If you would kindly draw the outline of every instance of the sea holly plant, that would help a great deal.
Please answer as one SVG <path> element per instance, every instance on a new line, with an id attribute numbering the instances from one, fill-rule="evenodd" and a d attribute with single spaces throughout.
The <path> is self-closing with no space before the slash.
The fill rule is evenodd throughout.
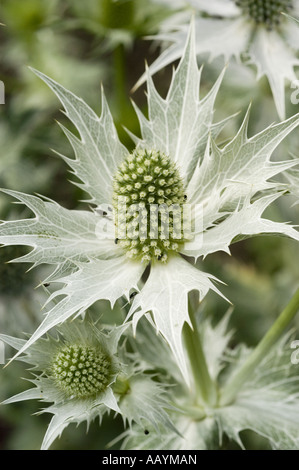
<path id="1" fill-rule="evenodd" d="M 113 328 L 94 322 L 88 315 L 84 318 L 65 323 L 58 328 L 55 336 L 53 333 L 45 338 L 39 340 L 19 359 L 31 365 L 30 370 L 33 376 L 30 380 L 34 387 L 12 397 L 4 402 L 5 404 L 34 399 L 44 402 L 49 402 L 53 404 L 42 411 L 53 415 L 46 432 L 42 444 L 42 449 L 48 449 L 54 441 L 70 423 L 78 424 L 86 421 L 88 426 L 96 417 L 101 421 L 104 415 L 110 412 L 121 413 L 124 422 L 134 422 L 142 426 L 144 421 L 155 428 L 157 424 L 167 426 L 171 429 L 176 430 L 164 410 L 167 404 L 163 396 L 165 392 L 159 383 L 154 382 L 151 376 L 144 374 L 135 356 L 129 355 L 124 356 L 123 345 L 121 340 L 129 324 Z M 21 348 L 25 341 L 5 335 L 0 335 L 3 342 L 17 350 Z M 143 400 L 147 401 L 148 407 L 144 409 Z M 150 406 L 154 396 L 155 407 Z"/>
<path id="2" fill-rule="evenodd" d="M 298 294 L 255 352 L 240 366 L 220 394 L 216 376 L 211 376 L 206 355 L 215 353 L 203 349 L 195 317 L 197 309 L 190 301 L 191 290 L 198 294 L 197 304 L 202 301 L 210 290 L 222 295 L 217 278 L 197 266 L 197 261 L 216 251 L 230 252 L 230 245 L 238 240 L 260 234 L 279 234 L 299 241 L 299 232 L 290 224 L 274 221 L 263 217 L 265 210 L 286 192 L 286 184 L 278 178 L 297 163 L 293 160 L 271 160 L 272 153 L 280 143 L 299 123 L 298 115 L 280 123 L 272 125 L 256 135 L 248 138 L 249 109 L 236 136 L 224 145 L 217 143 L 227 121 L 213 122 L 214 103 L 223 77 L 223 72 L 213 87 L 203 98 L 199 97 L 200 73 L 196 60 L 195 28 L 191 25 L 183 56 L 173 76 L 166 98 L 160 96 L 148 71 L 148 117 L 134 105 L 140 123 L 141 137 L 130 134 L 137 148 L 130 153 L 119 140 L 108 105 L 102 91 L 102 112 L 99 118 L 83 100 L 40 72 L 34 71 L 56 94 L 63 104 L 66 114 L 77 130 L 79 137 L 61 125 L 74 150 L 75 158 L 61 155 L 80 182 L 76 182 L 90 197 L 84 210 L 69 210 L 48 199 L 5 189 L 4 193 L 12 196 L 32 210 L 35 216 L 28 219 L 3 222 L 0 226 L 0 243 L 4 245 L 25 245 L 33 248 L 29 253 L 14 261 L 51 266 L 52 271 L 43 282 L 50 284 L 52 291 L 46 303 L 44 320 L 27 341 L 3 338 L 18 350 L 13 358 L 31 358 L 51 382 L 49 390 L 59 390 L 59 399 L 50 391 L 46 401 L 53 401 L 54 424 L 49 431 L 55 438 L 69 421 L 81 421 L 71 405 L 78 402 L 82 419 L 101 415 L 100 410 L 109 407 L 140 427 L 143 403 L 149 405 L 145 418 L 159 434 L 161 425 L 180 435 L 183 431 L 164 414 L 164 396 L 155 409 L 153 401 L 145 391 L 149 389 L 154 397 L 163 388 L 165 374 L 169 381 L 170 365 L 185 396 L 196 390 L 194 406 L 204 408 L 196 417 L 209 417 L 208 408 L 226 407 L 235 401 L 238 391 L 296 313 L 298 302 Z M 146 382 L 147 361 L 138 361 L 123 349 L 118 355 L 126 358 L 116 373 L 112 357 L 115 351 L 106 337 L 104 347 L 94 327 L 89 327 L 89 333 L 80 341 L 74 337 L 70 321 L 82 316 L 99 300 L 108 300 L 112 305 L 125 299 L 124 324 L 111 331 L 109 340 L 120 331 L 131 336 L 130 343 L 137 341 L 139 323 L 145 323 L 159 334 L 159 339 L 169 350 L 164 364 L 161 380 L 150 385 Z M 124 372 L 123 386 L 117 389 L 119 395 L 126 395 L 127 400 L 113 400 L 111 384 L 116 383 L 119 372 Z M 56 344 L 42 338 L 54 328 L 62 329 L 65 340 Z M 133 405 L 138 402 L 132 390 L 139 391 L 144 398 L 135 411 Z M 46 356 L 34 356 L 41 344 L 45 345 Z M 179 403 L 170 399 L 168 405 L 177 410 Z M 93 364 L 90 371 L 82 366 L 85 361 Z M 226 344 L 226 335 L 222 330 L 222 339 L 218 344 Z M 63 285 L 55 290 L 56 284 Z"/>
<path id="3" fill-rule="evenodd" d="M 163 53 L 151 64 L 149 71 L 153 74 L 181 57 L 183 53 L 185 41 L 188 33 L 188 26 L 191 14 L 195 16 L 195 25 L 197 34 L 196 51 L 198 58 L 208 54 L 211 61 L 218 57 L 223 57 L 226 62 L 234 59 L 241 60 L 245 63 L 256 67 L 258 80 L 265 75 L 269 83 L 280 119 L 285 119 L 285 80 L 294 82 L 297 78 L 294 68 L 299 65 L 298 53 L 299 35 L 299 26 L 290 16 L 299 19 L 299 0 L 212 0 L 208 2 L 204 0 L 189 0 L 174 2 L 164 0 L 174 11 L 173 17 L 165 22 L 159 34 L 150 38 L 160 41 L 165 45 Z M 136 87 L 140 86 L 146 79 L 146 74 L 137 82 Z"/>

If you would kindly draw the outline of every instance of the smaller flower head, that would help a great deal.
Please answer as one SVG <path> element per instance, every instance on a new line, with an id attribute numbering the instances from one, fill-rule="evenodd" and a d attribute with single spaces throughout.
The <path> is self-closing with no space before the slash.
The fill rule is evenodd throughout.
<path id="1" fill-rule="evenodd" d="M 109 410 L 120 412 L 113 388 L 119 374 L 123 373 L 124 366 L 118 358 L 120 336 L 128 326 L 101 329 L 86 316 L 85 319 L 75 319 L 60 326 L 58 330 L 58 340 L 51 335 L 38 341 L 30 348 L 26 352 L 22 360 L 32 365 L 35 377 L 33 381 L 35 387 L 5 401 L 4 403 L 35 398 L 52 404 L 44 410 L 54 415 L 43 441 L 42 448 L 48 448 L 55 439 L 70 422 L 79 423 L 83 421 L 91 422 L 96 416 L 100 418 Z M 0 337 L 17 350 L 20 346 L 20 340 L 15 341 L 12 337 Z"/>
<path id="2" fill-rule="evenodd" d="M 170 1 L 169 5 L 173 10 L 172 20 L 167 19 L 156 38 L 161 40 L 165 45 L 163 52 L 150 66 L 149 73 L 154 74 L 183 55 L 185 40 L 189 30 L 188 10 L 195 18 L 194 22 L 197 34 L 196 47 L 196 53 L 202 60 L 208 54 L 211 61 L 222 56 L 227 64 L 235 59 L 246 65 L 251 64 L 257 67 L 257 81 L 264 75 L 267 79 L 271 89 L 278 114 L 281 119 L 285 119 L 285 81 L 295 82 L 297 78 L 295 67 L 299 65 L 298 55 L 299 49 L 299 27 L 290 17 L 299 18 L 299 0 L 188 0 L 184 0 L 185 14 L 178 14 Z M 146 72 L 137 82 L 135 89 L 146 81 Z"/>
<path id="3" fill-rule="evenodd" d="M 62 390 L 69 396 L 73 396 L 79 398 L 85 398 L 95 396 L 102 392 L 108 387 L 111 374 L 112 364 L 109 356 L 98 347 L 93 347 L 80 344 L 71 344 L 60 349 L 53 361 L 51 367 L 54 379 L 58 387 Z"/>
<path id="4" fill-rule="evenodd" d="M 121 367 L 117 355 L 117 343 L 119 339 L 119 328 L 108 332 L 101 329 L 87 319 L 67 322 L 58 329 L 59 339 L 55 340 L 51 335 L 46 339 L 40 339 L 37 344 L 28 350 L 28 362 L 34 364 L 36 369 L 43 372 L 39 378 L 40 382 L 46 376 L 51 391 L 50 395 L 55 401 L 74 399 L 100 400 L 103 395 L 115 381 Z"/>
<path id="5" fill-rule="evenodd" d="M 128 324 L 118 327 L 108 327 L 104 330 L 99 328 L 86 317 L 82 319 L 77 319 L 65 323 L 59 327 L 59 338 L 55 339 L 51 334 L 45 339 L 40 339 L 27 350 L 22 360 L 32 365 L 35 377 L 32 383 L 36 386 L 3 402 L 5 404 L 28 399 L 35 399 L 53 403 L 43 411 L 54 414 L 43 441 L 42 449 L 48 449 L 54 441 L 70 423 L 90 422 L 96 418 L 102 419 L 105 413 L 111 410 L 121 414 L 124 423 L 131 425 L 133 421 L 144 428 L 144 423 L 158 427 L 158 423 L 173 430 L 173 426 L 164 408 L 166 404 L 164 387 L 148 374 L 148 367 L 141 363 L 137 355 L 126 351 L 126 341 L 120 341 L 132 332 L 128 328 Z M 23 341 L 6 335 L 0 335 L 0 339 L 18 350 Z"/>

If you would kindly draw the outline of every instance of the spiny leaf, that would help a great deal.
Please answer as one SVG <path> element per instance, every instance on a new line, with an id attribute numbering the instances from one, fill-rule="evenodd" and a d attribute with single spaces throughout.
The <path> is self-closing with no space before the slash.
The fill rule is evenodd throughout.
<path id="1" fill-rule="evenodd" d="M 41 78 L 55 93 L 65 108 L 67 116 L 78 130 L 81 140 L 80 140 L 63 126 L 62 127 L 74 150 L 76 158 L 74 159 L 63 157 L 73 170 L 75 175 L 83 182 L 83 189 L 92 196 L 91 201 L 98 205 L 111 202 L 111 197 L 112 179 L 120 162 L 128 155 L 127 149 L 121 144 L 117 135 L 116 129 L 102 90 L 102 112 L 99 118 L 90 107 L 82 100 L 56 82 L 37 70 L 33 70 L 35 74 Z"/>
<path id="2" fill-rule="evenodd" d="M 240 208 L 231 213 L 226 219 L 203 233 L 198 234 L 192 241 L 186 243 L 182 251 L 185 254 L 197 258 L 201 256 L 206 256 L 217 251 L 223 251 L 230 254 L 229 247 L 234 239 L 241 236 L 249 236 L 261 234 L 277 234 L 284 235 L 299 241 L 299 232 L 291 226 L 284 223 L 275 222 L 261 217 L 268 206 L 280 196 L 279 193 L 265 196 L 252 203 L 249 201 Z"/>
<path id="3" fill-rule="evenodd" d="M 3 222 L 0 226 L 0 244 L 7 245 L 24 245 L 33 247 L 33 250 L 28 254 L 17 260 L 19 262 L 26 262 L 38 265 L 43 263 L 50 264 L 58 264 L 63 263 L 67 260 L 87 260 L 90 256 L 111 257 L 115 254 L 115 249 L 111 240 L 97 238 L 97 224 L 101 222 L 100 217 L 91 212 L 66 209 L 54 202 L 45 201 L 38 197 L 24 194 L 19 192 L 7 190 L 1 190 L 14 197 L 26 205 L 35 214 L 35 218 L 13 221 Z"/>
<path id="4" fill-rule="evenodd" d="M 196 165 L 200 159 L 206 144 L 208 134 L 217 135 L 225 123 L 212 124 L 215 99 L 223 77 L 222 73 L 210 92 L 203 99 L 199 101 L 199 93 L 200 73 L 198 69 L 195 56 L 194 31 L 190 27 L 190 33 L 182 59 L 175 72 L 166 99 L 162 98 L 157 91 L 149 74 L 147 74 L 149 116 L 148 120 L 135 105 L 136 112 L 140 122 L 142 138 L 139 143 L 149 148 L 156 148 L 168 155 L 176 162 L 182 174 L 188 182 Z"/>
<path id="5" fill-rule="evenodd" d="M 140 317 L 151 310 L 157 331 L 160 331 L 169 344 L 174 354 L 183 375 L 187 383 L 190 383 L 189 371 L 187 367 L 184 349 L 182 341 L 182 329 L 185 322 L 190 322 L 188 311 L 188 293 L 194 289 L 198 290 L 200 295 L 200 299 L 204 298 L 208 291 L 211 289 L 221 294 L 212 281 L 213 276 L 209 275 L 198 270 L 180 257 L 173 257 L 166 266 L 160 265 L 155 265 L 150 274 L 149 278 L 141 291 L 135 298 L 129 313 L 128 318 L 133 315 L 133 325 L 135 329 Z"/>
<path id="6" fill-rule="evenodd" d="M 292 351 L 290 347 L 291 341 L 289 333 L 265 356 L 248 381 L 244 383 L 234 403 L 224 408 L 219 408 L 215 416 L 222 431 L 242 446 L 239 434 L 241 430 L 250 429 L 267 438 L 274 449 L 282 450 L 297 450 L 299 443 L 299 403 L 298 386 L 299 382 L 298 365 L 292 363 L 291 358 Z M 242 359 L 236 361 L 235 366 L 231 367 L 230 375 L 225 378 L 227 382 L 235 369 L 239 368 L 246 357 L 243 355 Z M 228 360 L 233 360 L 233 356 L 228 356 Z"/>
<path id="7" fill-rule="evenodd" d="M 78 315 L 82 313 L 98 300 L 103 299 L 107 299 L 113 305 L 117 299 L 124 295 L 128 298 L 130 288 L 137 288 L 137 284 L 141 276 L 144 269 L 141 263 L 137 263 L 133 266 L 123 257 L 107 260 L 91 260 L 87 263 L 79 263 L 77 271 L 64 278 L 56 281 L 66 283 L 63 288 L 54 292 L 47 301 L 47 304 L 58 297 L 63 296 L 63 298 L 46 313 L 46 317 L 27 342 L 18 352 L 13 359 L 22 353 L 38 339 L 46 333 L 52 328 L 76 314 Z"/>
<path id="8" fill-rule="evenodd" d="M 176 430 L 164 408 L 169 408 L 167 397 L 167 392 L 164 386 L 153 380 L 153 378 L 148 375 L 142 374 L 139 373 L 129 378 L 129 389 L 128 393 L 120 397 L 119 405 L 124 421 L 129 423 L 131 428 L 132 422 L 137 423 L 143 430 L 149 425 L 154 427 L 157 431 L 162 427 L 166 429 L 170 429 L 176 433 Z"/>
<path id="9" fill-rule="evenodd" d="M 272 125 L 250 138 L 247 137 L 247 131 L 250 107 L 236 136 L 222 149 L 218 148 L 212 140 L 211 147 L 207 146 L 206 152 L 202 161 L 197 167 L 189 186 L 191 200 L 195 203 L 204 203 L 213 194 L 213 199 L 217 198 L 215 203 L 222 208 L 227 204 L 227 197 L 223 190 L 230 191 L 229 196 L 235 200 L 242 196 L 242 184 L 247 194 L 254 194 L 259 191 L 274 186 L 267 180 L 296 164 L 292 160 L 277 162 L 270 161 L 273 152 L 279 144 L 299 123 L 299 114 L 293 116 L 284 122 Z M 249 186 L 252 188 L 251 192 L 247 191 Z M 223 202 L 219 201 L 220 196 Z"/>

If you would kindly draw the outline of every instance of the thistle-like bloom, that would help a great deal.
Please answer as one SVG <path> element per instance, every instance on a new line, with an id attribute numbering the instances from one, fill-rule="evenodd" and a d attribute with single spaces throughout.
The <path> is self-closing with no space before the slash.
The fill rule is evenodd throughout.
<path id="1" fill-rule="evenodd" d="M 152 380 L 152 376 L 143 374 L 136 357 L 131 355 L 131 360 L 124 359 L 123 345 L 120 341 L 129 325 L 125 325 L 118 327 L 100 327 L 87 316 L 85 318 L 65 323 L 57 329 L 58 336 L 49 335 L 36 341 L 20 358 L 23 362 L 30 364 L 30 371 L 34 375 L 34 379 L 27 379 L 35 386 L 4 401 L 3 405 L 21 401 L 34 399 L 52 404 L 41 411 L 53 415 L 43 440 L 41 448 L 46 450 L 70 423 L 79 423 L 86 421 L 88 426 L 96 417 L 100 421 L 106 413 L 115 412 L 122 415 L 124 423 L 136 423 L 140 426 L 149 425 L 155 428 L 162 425 L 174 430 L 173 426 L 164 409 L 165 405 L 164 391 L 162 385 Z M 2 341 L 19 351 L 26 341 L 5 335 L 0 335 Z M 144 410 L 144 402 L 148 404 Z"/>
<path id="2" fill-rule="evenodd" d="M 89 424 L 97 416 L 101 418 L 108 409 L 120 412 L 112 387 L 120 370 L 119 360 L 116 356 L 120 334 L 119 327 L 106 334 L 95 325 L 86 320 L 80 321 L 67 322 L 59 328 L 59 337 L 55 338 L 49 335 L 46 339 L 39 339 L 20 359 L 32 365 L 31 370 L 35 376 L 32 382 L 35 386 L 5 401 L 4 404 L 25 400 L 34 399 L 54 404 L 42 411 L 54 414 L 43 441 L 42 448 L 48 448 L 58 435 L 72 422 L 79 423 L 86 420 Z M 18 350 L 26 341 L 1 334 L 1 339 L 14 348 Z"/>
<path id="3" fill-rule="evenodd" d="M 281 119 L 285 119 L 285 79 L 293 81 L 297 79 L 294 69 L 299 63 L 297 54 L 299 47 L 299 26 L 292 20 L 281 13 L 299 18 L 299 0 L 187 0 L 176 3 L 164 0 L 171 8 L 190 7 L 192 14 L 195 14 L 195 22 L 197 35 L 196 48 L 196 55 L 209 54 L 211 60 L 222 55 L 226 61 L 236 58 L 244 58 L 247 63 L 254 64 L 257 68 L 257 79 L 266 76 L 270 85 L 278 114 Z M 162 40 L 167 44 L 171 43 L 150 67 L 151 74 L 155 73 L 182 56 L 188 29 L 190 15 L 175 12 L 172 19 L 168 19 L 165 23 L 160 34 L 152 39 Z M 142 76 L 137 86 L 144 82 L 146 77 Z"/>
<path id="4" fill-rule="evenodd" d="M 74 149 L 76 158 L 63 157 L 81 181 L 80 187 L 92 196 L 90 202 L 102 210 L 70 211 L 51 201 L 11 191 L 5 190 L 35 212 L 35 218 L 3 223 L 0 227 L 0 244 L 20 244 L 32 246 L 34 250 L 17 261 L 38 265 L 44 263 L 57 266 L 46 282 L 63 283 L 62 288 L 55 291 L 49 298 L 49 302 L 55 298 L 59 301 L 47 312 L 44 320 L 19 353 L 23 351 L 54 326 L 74 315 L 81 314 L 99 299 L 108 299 L 112 304 L 123 295 L 131 302 L 128 318 L 133 318 L 134 327 L 142 316 L 151 311 L 155 326 L 169 344 L 187 382 L 189 378 L 182 343 L 182 329 L 185 322 L 189 322 L 188 305 L 188 292 L 197 289 L 202 300 L 211 288 L 220 294 L 214 283 L 215 277 L 196 268 L 189 258 L 197 259 L 217 251 L 229 252 L 229 246 L 233 241 L 262 233 L 279 233 L 299 240 L 299 233 L 292 226 L 263 218 L 262 214 L 268 206 L 283 194 L 284 186 L 277 181 L 277 175 L 294 165 L 294 161 L 270 161 L 271 155 L 277 146 L 299 123 L 298 115 L 276 125 L 272 125 L 252 138 L 247 137 L 248 112 L 237 135 L 226 146 L 218 147 L 214 141 L 227 122 L 212 123 L 214 103 L 221 81 L 222 75 L 209 93 L 202 99 L 198 98 L 200 75 L 196 60 L 194 32 L 192 28 L 181 61 L 174 75 L 166 99 L 160 96 L 148 74 L 148 119 L 135 107 L 140 123 L 142 138 L 132 136 L 137 148 L 132 154 L 120 143 L 106 101 L 102 97 L 102 112 L 100 118 L 80 99 L 41 73 L 36 72 L 55 92 L 65 107 L 66 113 L 78 130 L 80 139 L 63 127 Z M 180 230 L 179 220 L 186 216 L 190 223 L 189 232 Z M 149 227 L 146 223 L 149 211 L 153 219 Z M 147 277 L 141 277 L 148 266 Z M 109 236 L 116 230 L 118 235 Z"/>

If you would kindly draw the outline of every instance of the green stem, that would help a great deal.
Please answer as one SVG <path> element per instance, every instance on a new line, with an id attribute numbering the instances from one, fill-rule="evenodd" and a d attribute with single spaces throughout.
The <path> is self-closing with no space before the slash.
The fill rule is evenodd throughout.
<path id="1" fill-rule="evenodd" d="M 124 47 L 121 43 L 115 47 L 113 55 L 114 59 L 115 86 L 115 98 L 117 107 L 118 117 L 119 121 L 122 121 L 125 115 L 126 110 L 127 106 L 127 98 L 125 85 L 126 81 L 126 75 L 125 52 Z"/>
<path id="2" fill-rule="evenodd" d="M 189 312 L 192 328 L 187 324 L 185 324 L 183 332 L 187 351 L 189 358 L 193 374 L 197 394 L 201 401 L 211 406 L 215 405 L 217 401 L 217 390 L 215 382 L 211 379 L 202 345 L 200 336 L 198 331 L 193 309 L 189 302 Z"/>
<path id="3" fill-rule="evenodd" d="M 248 380 L 257 366 L 263 359 L 265 357 L 269 350 L 278 339 L 297 313 L 299 306 L 299 288 L 295 293 L 291 300 L 257 346 L 250 355 L 243 365 L 228 384 L 223 389 L 221 393 L 220 404 L 222 407 L 232 403 L 244 382 Z"/>
<path id="4" fill-rule="evenodd" d="M 175 409 L 177 409 L 184 414 L 191 417 L 195 421 L 200 421 L 206 418 L 206 414 L 204 410 L 201 408 L 197 406 L 195 406 L 181 405 L 175 402 L 170 401 L 169 404 Z"/>

